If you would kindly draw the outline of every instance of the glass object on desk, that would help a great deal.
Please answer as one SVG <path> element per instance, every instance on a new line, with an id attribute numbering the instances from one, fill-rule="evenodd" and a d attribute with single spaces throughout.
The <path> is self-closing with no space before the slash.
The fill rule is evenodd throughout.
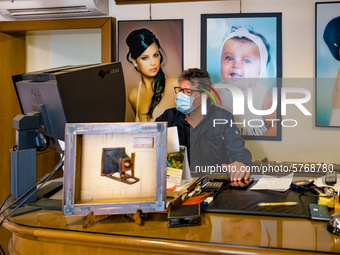
<path id="1" fill-rule="evenodd" d="M 340 213 L 336 213 L 332 215 L 330 220 L 327 226 L 328 231 L 332 233 L 333 234 L 340 235 Z"/>

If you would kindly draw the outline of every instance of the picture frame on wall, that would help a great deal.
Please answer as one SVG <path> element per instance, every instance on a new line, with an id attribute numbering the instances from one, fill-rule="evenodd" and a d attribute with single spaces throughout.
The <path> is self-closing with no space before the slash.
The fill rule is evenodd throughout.
<path id="1" fill-rule="evenodd" d="M 340 127 L 340 57 L 339 53 L 340 41 L 340 2 L 315 2 L 315 72 L 316 76 L 315 89 L 315 117 L 315 123 L 317 127 Z"/>
<path id="2" fill-rule="evenodd" d="M 126 121 L 147 122 L 152 121 L 163 113 L 167 109 L 175 107 L 175 101 L 176 95 L 174 91 L 174 87 L 178 86 L 178 77 L 183 69 L 183 19 L 174 19 L 172 20 L 138 20 L 118 21 L 118 60 L 122 65 L 125 80 L 127 101 L 126 106 Z"/>
<path id="3" fill-rule="evenodd" d="M 282 13 L 256 13 L 234 14 L 201 14 L 201 68 L 207 70 L 212 79 L 213 86 L 221 99 L 220 107 L 225 109 L 234 114 L 235 120 L 243 138 L 249 140 L 273 140 L 280 141 L 282 136 L 281 117 L 281 93 L 282 63 Z M 244 101 L 244 110 L 240 113 L 233 104 L 234 95 L 226 85 L 231 85 L 242 93 Z M 248 106 L 248 96 L 250 92 L 253 107 L 257 112 Z"/>

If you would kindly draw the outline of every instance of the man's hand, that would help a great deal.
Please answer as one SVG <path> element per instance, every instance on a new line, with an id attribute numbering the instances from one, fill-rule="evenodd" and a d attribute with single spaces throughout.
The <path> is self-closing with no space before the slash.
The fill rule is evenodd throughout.
<path id="1" fill-rule="evenodd" d="M 222 164 L 222 168 L 226 168 L 230 174 L 230 179 L 232 182 L 235 181 L 240 181 L 243 179 L 241 178 L 248 179 L 250 175 L 250 171 L 246 171 L 246 165 L 240 162 L 236 161 L 232 163 L 228 165 L 229 164 Z"/>
<path id="2" fill-rule="evenodd" d="M 246 186 L 250 183 L 250 179 L 243 179 L 240 181 L 234 181 L 230 183 L 230 186 L 235 186 L 239 187 L 242 186 L 240 187 Z"/>

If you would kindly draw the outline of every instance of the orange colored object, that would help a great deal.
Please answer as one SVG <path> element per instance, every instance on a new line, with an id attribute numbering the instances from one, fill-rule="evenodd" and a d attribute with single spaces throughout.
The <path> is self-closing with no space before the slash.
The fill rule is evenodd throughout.
<path id="1" fill-rule="evenodd" d="M 186 200 L 182 205 L 188 205 L 199 204 L 201 203 L 208 197 L 213 193 L 211 192 L 207 193 L 207 194 L 195 197 L 192 197 Z"/>
<path id="2" fill-rule="evenodd" d="M 339 197 L 340 196 L 336 195 L 335 198 L 334 213 L 336 213 L 340 212 L 340 208 Z"/>
<path id="3" fill-rule="evenodd" d="M 179 186 L 177 185 L 172 186 L 174 187 L 167 188 L 167 191 L 173 191 Z"/>

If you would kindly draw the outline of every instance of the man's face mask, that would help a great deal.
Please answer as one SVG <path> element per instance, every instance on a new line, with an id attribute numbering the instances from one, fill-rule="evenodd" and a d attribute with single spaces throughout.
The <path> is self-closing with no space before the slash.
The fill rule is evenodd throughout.
<path id="1" fill-rule="evenodd" d="M 194 107 L 192 106 L 193 102 L 195 98 L 196 97 L 189 96 L 183 93 L 178 93 L 176 97 L 176 109 L 184 114 L 188 114 L 194 110 L 198 106 Z M 199 94 L 198 96 L 200 96 Z"/>

